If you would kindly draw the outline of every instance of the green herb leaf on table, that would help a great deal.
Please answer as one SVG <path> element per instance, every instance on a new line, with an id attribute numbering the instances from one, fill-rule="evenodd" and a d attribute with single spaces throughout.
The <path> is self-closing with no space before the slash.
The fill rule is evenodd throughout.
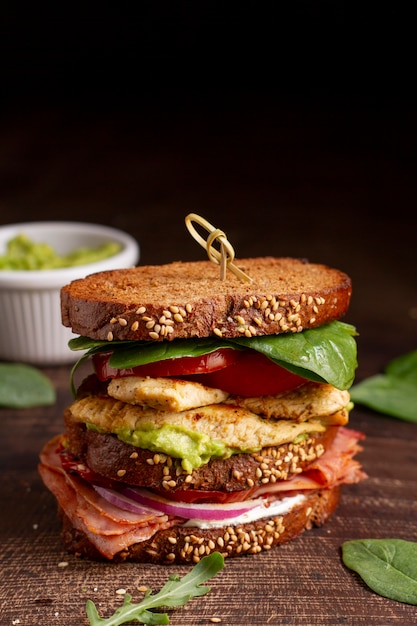
<path id="1" fill-rule="evenodd" d="M 19 409 L 37 406 L 42 406 L 54 404 L 56 400 L 56 392 L 51 382 L 41 371 L 34 367 L 26 364 L 14 363 L 0 363 L 0 406 Z"/>
<path id="2" fill-rule="evenodd" d="M 401 356 L 391 361 L 387 366 L 384 373 L 369 377 L 355 385 L 350 390 L 351 400 L 355 403 L 360 404 L 377 411 L 406 421 L 417 422 L 417 350 Z"/>
<path id="3" fill-rule="evenodd" d="M 342 556 L 344 564 L 350 569 L 358 573 L 363 580 L 373 591 L 382 596 L 403 603 L 417 605 L 417 543 L 399 539 L 365 539 L 349 541 L 342 544 Z"/>
<path id="4" fill-rule="evenodd" d="M 210 591 L 210 587 L 202 585 L 209 579 L 215 576 L 224 566 L 224 557 L 217 551 L 200 560 L 187 575 L 181 578 L 176 574 L 171 575 L 168 581 L 160 591 L 154 595 L 148 590 L 143 600 L 135 605 L 131 603 L 132 598 L 129 594 L 125 595 L 123 606 L 118 608 L 110 618 L 100 618 L 95 605 L 91 600 L 87 600 L 86 609 L 87 615 L 91 626 L 119 626 L 134 620 L 144 624 L 170 624 L 167 613 L 154 613 L 149 609 L 158 609 L 162 607 L 173 607 L 185 605 L 191 598 L 205 595 Z"/>

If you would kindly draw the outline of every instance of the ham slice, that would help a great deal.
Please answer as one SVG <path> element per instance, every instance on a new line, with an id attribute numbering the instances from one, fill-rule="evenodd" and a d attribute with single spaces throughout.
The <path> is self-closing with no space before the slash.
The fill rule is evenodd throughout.
<path id="1" fill-rule="evenodd" d="M 66 473 L 62 468 L 57 450 L 60 439 L 58 437 L 46 444 L 40 456 L 39 472 L 46 486 L 54 495 L 75 528 L 85 533 L 89 540 L 106 558 L 111 559 L 119 551 L 149 538 L 157 531 L 171 526 L 176 523 L 175 518 L 170 520 L 167 515 L 156 515 L 152 513 L 135 514 L 116 507 L 103 498 L 84 480 Z"/>
<path id="2" fill-rule="evenodd" d="M 182 520 L 146 510 L 136 513 L 124 510 L 107 501 L 85 480 L 74 474 L 68 473 L 63 469 L 59 453 L 60 437 L 56 437 L 44 446 L 40 456 L 39 472 L 46 486 L 54 495 L 75 528 L 83 532 L 100 553 L 111 560 L 116 553 L 136 543 L 147 540 L 159 530 L 181 524 Z M 331 445 L 322 456 L 311 463 L 303 473 L 290 479 L 267 484 L 251 491 L 252 499 L 266 494 L 269 498 L 280 497 L 282 493 L 320 489 L 330 489 L 342 484 L 359 482 L 367 477 L 353 456 L 362 450 L 359 441 L 365 437 L 362 433 L 339 426 L 338 432 Z"/>
<path id="3" fill-rule="evenodd" d="M 331 488 L 340 484 L 349 484 L 359 482 L 367 477 L 361 468 L 360 463 L 353 458 L 358 453 L 363 449 L 358 442 L 365 437 L 363 433 L 354 430 L 340 427 L 332 444 L 324 454 L 310 465 L 307 472 L 311 479 L 315 479 L 319 485 Z"/>
<path id="4" fill-rule="evenodd" d="M 342 484 L 350 484 L 360 482 L 368 477 L 362 469 L 360 463 L 353 458 L 362 449 L 358 442 L 365 437 L 361 432 L 339 426 L 336 437 L 323 455 L 311 463 L 303 473 L 286 480 L 263 486 L 256 490 L 251 497 L 257 497 L 263 494 L 279 493 L 287 491 L 296 491 L 328 488 L 330 489 Z"/>
<path id="5" fill-rule="evenodd" d="M 44 447 L 40 456 L 42 469 L 46 467 L 64 476 L 67 483 L 73 490 L 93 507 L 100 515 L 108 520 L 112 520 L 118 524 L 145 524 L 152 520 L 155 516 L 154 512 L 150 513 L 149 510 L 144 510 L 143 514 L 133 513 L 122 509 L 110 503 L 101 496 L 97 492 L 89 483 L 73 473 L 67 473 L 62 467 L 60 457 L 58 450 L 61 438 L 57 437 Z M 109 528 L 110 523 L 106 522 Z"/>

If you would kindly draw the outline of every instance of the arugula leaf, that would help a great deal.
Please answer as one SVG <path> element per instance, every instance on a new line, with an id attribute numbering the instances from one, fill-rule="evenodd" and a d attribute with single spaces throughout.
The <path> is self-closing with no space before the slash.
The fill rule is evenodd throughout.
<path id="1" fill-rule="evenodd" d="M 406 421 L 417 422 L 417 350 L 401 356 L 389 362 L 383 374 L 378 374 L 370 377 L 353 386 L 350 391 L 351 399 L 355 403 L 363 405 L 377 411 Z"/>
<path id="2" fill-rule="evenodd" d="M 86 609 L 87 615 L 91 626 L 118 626 L 134 620 L 144 624 L 170 624 L 167 613 L 155 613 L 149 610 L 154 608 L 184 606 L 191 598 L 205 595 L 210 591 L 210 587 L 201 585 L 216 575 L 224 566 L 224 557 L 217 551 L 200 560 L 187 575 L 180 579 L 177 574 L 171 575 L 168 581 L 159 592 L 153 595 L 151 590 L 147 591 L 143 600 L 137 604 L 132 604 L 130 595 L 126 593 L 123 605 L 117 609 L 111 618 L 100 618 L 95 605 L 91 600 L 87 600 Z"/>
<path id="3" fill-rule="evenodd" d="M 125 594 L 123 605 L 117 609 L 111 617 L 106 619 L 100 618 L 96 607 L 92 601 L 88 599 L 86 606 L 87 616 L 91 626 L 118 626 L 127 622 L 134 620 L 144 624 L 169 624 L 169 616 L 165 613 L 154 613 L 145 609 L 141 609 L 139 604 L 131 604 L 132 596 L 129 594 Z"/>
<path id="4" fill-rule="evenodd" d="M 30 365 L 18 363 L 0 363 L 0 406 L 12 408 L 27 408 L 37 406 L 51 405 L 55 403 L 56 399 L 56 392 L 51 382 L 41 371 Z"/>
<path id="5" fill-rule="evenodd" d="M 342 544 L 342 556 L 344 564 L 349 568 L 358 573 L 365 583 L 374 591 L 381 596 L 404 603 L 417 605 L 417 543 L 398 539 L 364 539 L 349 541 Z"/>
<path id="6" fill-rule="evenodd" d="M 236 349 L 251 348 L 264 354 L 283 367 L 310 380 L 329 383 L 340 389 L 348 389 L 353 381 L 357 365 L 356 330 L 352 325 L 336 321 L 315 329 L 305 330 L 300 333 L 289 333 L 248 338 L 220 339 L 192 339 L 161 342 L 141 342 L 137 341 L 112 342 L 92 340 L 82 337 L 70 340 L 69 345 L 72 350 L 88 350 L 87 357 L 95 353 L 112 350 L 110 365 L 118 369 L 129 368 L 171 358 L 179 358 L 187 356 L 199 356 L 224 347 Z"/>

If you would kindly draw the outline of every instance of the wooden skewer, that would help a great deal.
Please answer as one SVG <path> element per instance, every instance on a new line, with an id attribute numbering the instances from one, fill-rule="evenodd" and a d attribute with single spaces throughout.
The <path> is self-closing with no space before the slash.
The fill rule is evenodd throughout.
<path id="1" fill-rule="evenodd" d="M 221 230 L 216 228 L 206 220 L 195 213 L 191 213 L 186 216 L 185 221 L 187 227 L 190 233 L 197 242 L 207 251 L 208 257 L 211 261 L 220 265 L 220 280 L 225 280 L 227 269 L 231 270 L 240 280 L 252 282 L 252 278 L 237 267 L 233 262 L 235 255 L 234 249 L 228 240 L 226 234 Z M 209 234 L 206 240 L 198 233 L 193 224 L 195 222 L 208 231 Z M 215 241 L 219 241 L 220 251 L 216 249 L 213 245 Z"/>

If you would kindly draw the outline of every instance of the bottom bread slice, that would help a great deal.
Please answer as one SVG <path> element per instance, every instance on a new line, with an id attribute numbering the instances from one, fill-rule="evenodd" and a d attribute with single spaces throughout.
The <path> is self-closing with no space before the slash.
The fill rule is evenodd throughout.
<path id="1" fill-rule="evenodd" d="M 340 495 L 340 486 L 330 489 L 316 490 L 306 493 L 303 502 L 284 515 L 262 519 L 244 524 L 205 529 L 180 525 L 157 531 L 151 538 L 133 545 L 115 554 L 112 561 L 117 562 L 129 561 L 162 564 L 195 564 L 204 556 L 216 551 L 221 553 L 224 557 L 235 557 L 256 554 L 293 539 L 314 526 L 322 526 L 331 516 L 339 503 Z M 79 556 L 94 560 L 107 560 L 88 539 L 85 534 L 75 528 L 60 506 L 59 513 L 62 525 L 62 539 L 67 550 Z"/>

